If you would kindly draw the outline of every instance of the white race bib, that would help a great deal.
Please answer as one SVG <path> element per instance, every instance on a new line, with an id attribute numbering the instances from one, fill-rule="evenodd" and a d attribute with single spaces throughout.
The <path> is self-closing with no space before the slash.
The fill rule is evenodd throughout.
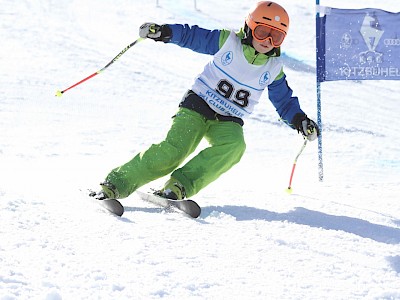
<path id="1" fill-rule="evenodd" d="M 232 31 L 221 49 L 214 55 L 213 60 L 206 65 L 203 72 L 197 77 L 191 89 L 198 95 L 217 113 L 226 116 L 232 116 L 241 118 L 246 117 L 251 114 L 255 106 L 258 102 L 265 88 L 274 81 L 281 71 L 282 64 L 279 58 L 269 58 L 266 64 L 262 65 L 252 65 L 245 58 L 241 41 Z"/>

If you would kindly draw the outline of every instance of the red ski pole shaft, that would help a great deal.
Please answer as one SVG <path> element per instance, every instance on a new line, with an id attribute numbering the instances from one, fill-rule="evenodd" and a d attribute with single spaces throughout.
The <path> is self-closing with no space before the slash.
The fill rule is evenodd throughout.
<path id="1" fill-rule="evenodd" d="M 297 161 L 299 157 L 303 151 L 307 144 L 308 139 L 305 139 L 303 144 L 300 150 L 295 158 L 292 169 L 289 182 L 289 185 L 287 189 L 288 192 L 291 193 L 292 189 L 291 187 L 294 173 L 296 167 Z"/>
<path id="2" fill-rule="evenodd" d="M 57 91 L 56 94 L 57 97 L 61 97 L 63 93 L 69 90 L 91 78 L 99 74 L 99 71 L 98 71 L 94 73 L 78 82 L 62 91 Z"/>
<path id="3" fill-rule="evenodd" d="M 289 182 L 288 189 L 291 189 L 291 187 L 293 176 L 295 170 L 296 164 L 296 162 L 294 162 L 291 173 Z"/>
<path id="4" fill-rule="evenodd" d="M 101 69 L 97 71 L 89 76 L 76 83 L 69 87 L 63 90 L 59 90 L 56 92 L 56 96 L 59 97 L 61 97 L 63 93 L 90 79 L 104 71 L 107 68 L 117 60 L 127 51 L 133 46 L 137 43 L 145 39 L 143 38 L 139 38 L 133 42 L 126 47 L 115 57 L 105 66 Z"/>

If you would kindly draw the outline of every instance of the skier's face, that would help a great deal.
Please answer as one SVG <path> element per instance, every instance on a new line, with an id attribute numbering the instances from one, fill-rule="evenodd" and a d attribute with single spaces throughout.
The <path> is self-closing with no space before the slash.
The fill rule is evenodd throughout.
<path id="1" fill-rule="evenodd" d="M 268 52 L 272 50 L 274 47 L 271 42 L 270 39 L 267 39 L 261 42 L 260 42 L 255 39 L 253 39 L 252 44 L 256 51 L 263 54 Z"/>

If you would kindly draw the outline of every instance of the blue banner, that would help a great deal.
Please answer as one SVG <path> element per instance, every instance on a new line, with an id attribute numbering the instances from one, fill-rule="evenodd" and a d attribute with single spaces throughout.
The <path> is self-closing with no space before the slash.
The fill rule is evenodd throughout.
<path id="1" fill-rule="evenodd" d="M 366 8 L 368 9 L 341 9 L 325 7 L 320 7 L 320 12 L 321 16 L 317 18 L 317 82 L 341 80 L 400 80 L 400 13 L 393 13 L 378 9 Z"/>

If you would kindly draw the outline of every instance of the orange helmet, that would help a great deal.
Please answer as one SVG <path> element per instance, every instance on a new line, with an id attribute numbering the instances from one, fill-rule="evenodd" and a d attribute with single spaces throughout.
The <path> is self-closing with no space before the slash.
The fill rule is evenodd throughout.
<path id="1" fill-rule="evenodd" d="M 285 9 L 278 4 L 274 2 L 270 1 L 260 1 L 250 10 L 248 15 L 245 20 L 245 22 L 250 29 L 251 29 L 253 33 L 253 37 L 257 40 L 263 40 L 267 38 L 271 38 L 276 46 L 280 46 L 288 31 L 289 27 L 289 17 Z M 266 33 L 265 27 L 271 28 L 276 33 L 263 39 L 262 35 Z M 264 27 L 264 30 L 260 29 L 261 35 L 258 39 L 257 35 L 255 35 L 257 27 Z"/>

